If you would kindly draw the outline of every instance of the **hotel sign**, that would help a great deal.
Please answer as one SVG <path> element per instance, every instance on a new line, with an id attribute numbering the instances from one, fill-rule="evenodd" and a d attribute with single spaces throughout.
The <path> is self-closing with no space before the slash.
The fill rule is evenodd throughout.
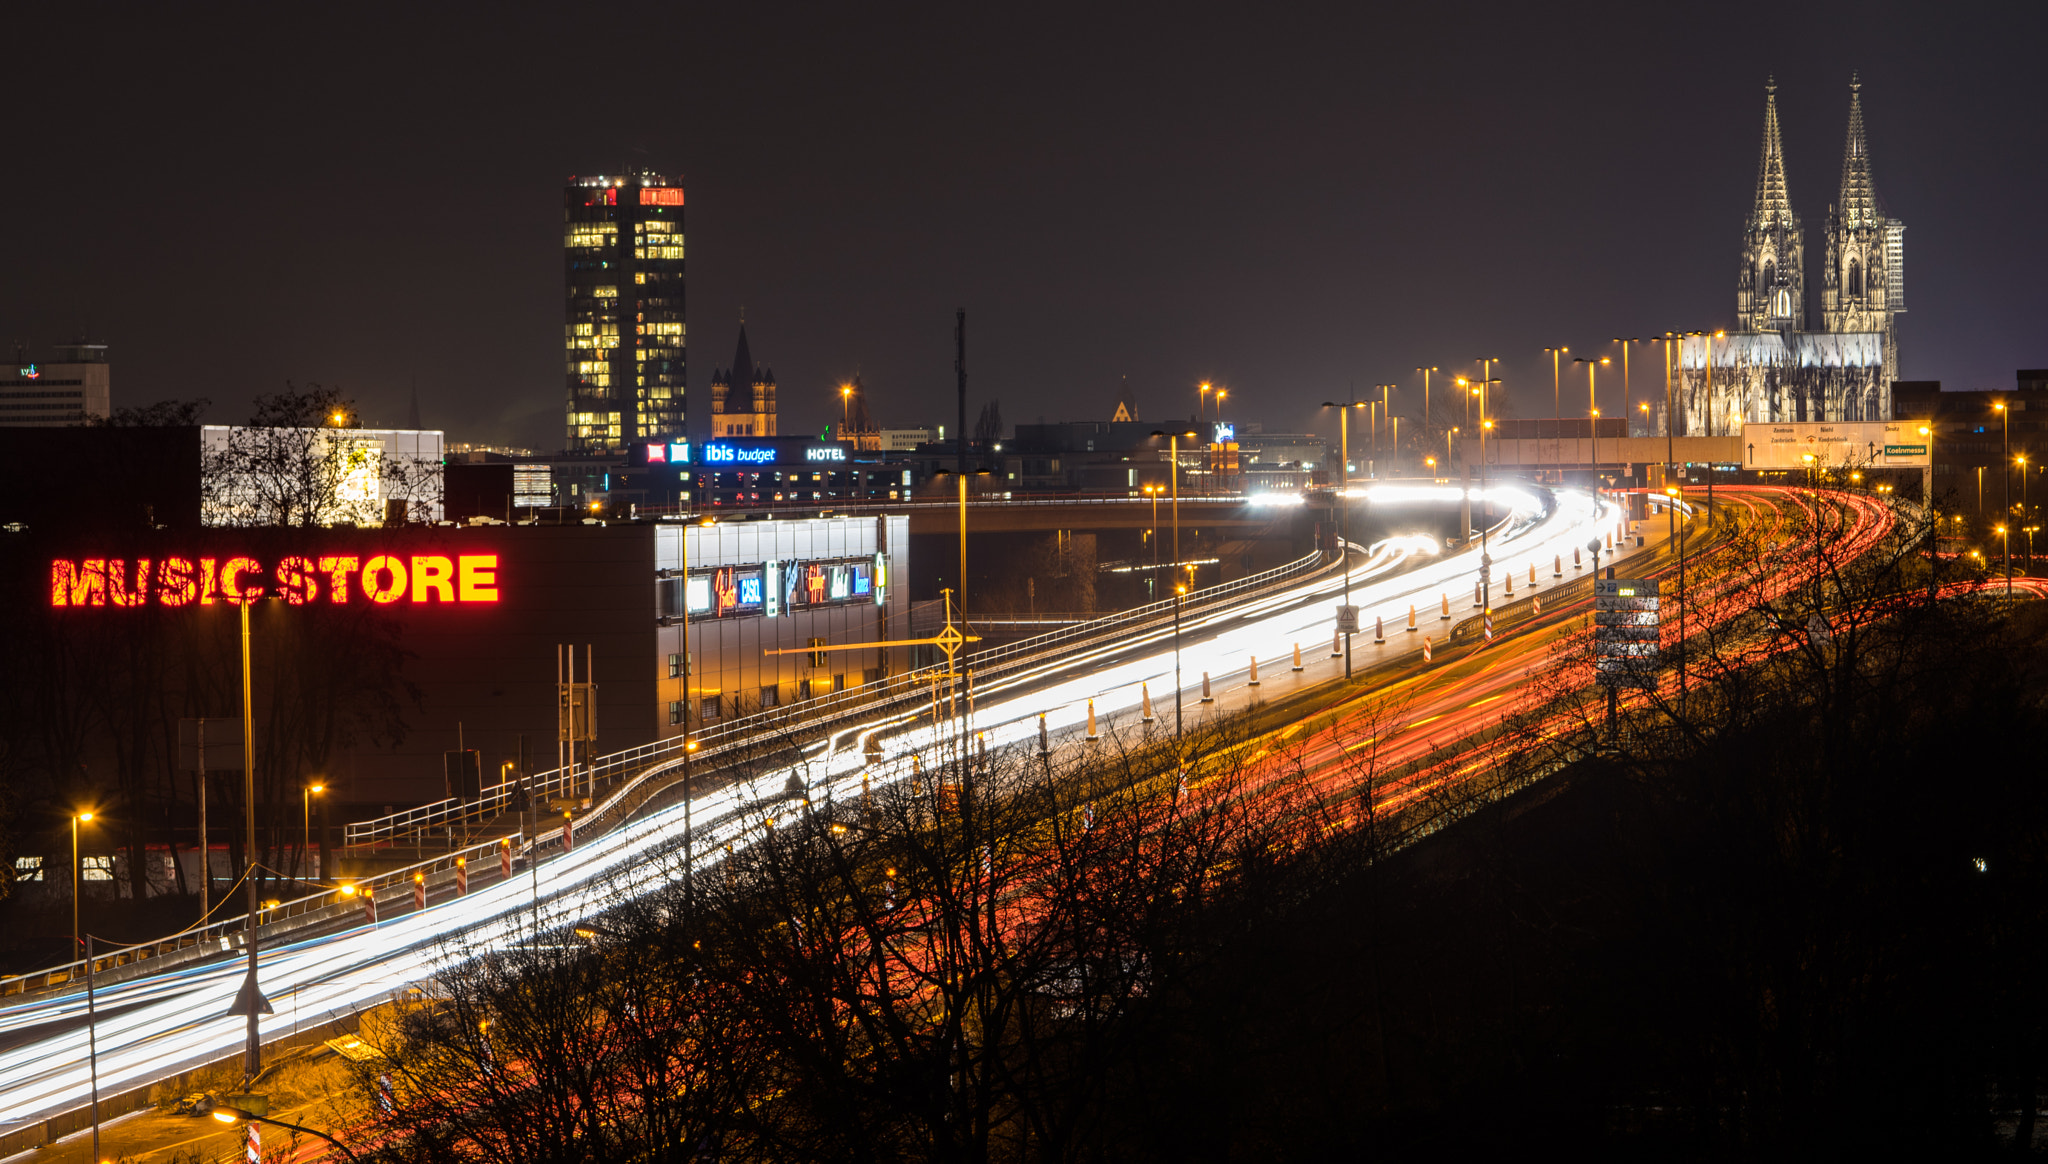
<path id="1" fill-rule="evenodd" d="M 491 604 L 499 602 L 499 554 L 395 554 L 351 555 L 284 556 L 271 568 L 254 558 L 241 556 L 200 557 L 56 559 L 51 563 L 49 593 L 51 607 L 120 607 L 240 604 L 275 595 L 294 605 L 322 602 L 342 606 L 359 600 L 377 604 Z"/>

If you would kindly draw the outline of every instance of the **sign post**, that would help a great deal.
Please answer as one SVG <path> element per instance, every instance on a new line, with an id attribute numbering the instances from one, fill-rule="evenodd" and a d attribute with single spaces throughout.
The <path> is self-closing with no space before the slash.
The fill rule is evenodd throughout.
<path id="1" fill-rule="evenodd" d="M 1595 579 L 1595 679 L 1608 690 L 1608 720 L 1611 739 L 1618 710 L 1619 688 L 1654 689 L 1661 656 L 1660 644 L 1661 622 L 1659 583 L 1653 579 Z"/>

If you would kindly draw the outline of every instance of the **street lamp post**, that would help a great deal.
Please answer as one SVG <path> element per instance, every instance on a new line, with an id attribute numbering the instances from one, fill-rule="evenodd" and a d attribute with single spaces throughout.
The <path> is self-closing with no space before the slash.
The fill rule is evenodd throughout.
<path id="1" fill-rule="evenodd" d="M 1206 421 L 1207 415 L 1207 394 L 1213 390 L 1212 383 L 1203 380 L 1198 387 L 1198 400 L 1200 407 L 1199 416 Z"/>
<path id="2" fill-rule="evenodd" d="M 2009 521 L 2011 515 L 2010 498 L 2011 458 L 2009 432 L 2009 421 L 2010 411 L 2005 402 L 2000 402 L 1993 405 L 2001 420 L 2004 455 L 2002 467 L 2003 490 L 2002 511 Z M 2005 549 L 2005 569 L 2010 593 L 2011 565 L 2008 538 Z"/>
<path id="3" fill-rule="evenodd" d="M 1435 366 L 1427 366 L 1414 369 L 1423 374 L 1425 397 L 1425 405 L 1422 417 L 1422 424 L 1421 437 L 1426 444 L 1430 440 L 1428 431 L 1433 422 L 1431 410 L 1430 375 L 1439 369 Z"/>
<path id="4" fill-rule="evenodd" d="M 1686 647 L 1685 552 L 1685 537 L 1676 524 L 1677 505 L 1681 498 L 1682 490 L 1674 483 L 1665 485 L 1669 523 L 1678 545 L 1678 600 L 1680 620 L 1680 633 L 1678 643 L 1680 685 L 1682 696 L 1686 688 L 1685 651 Z"/>
<path id="5" fill-rule="evenodd" d="M 230 597 L 239 605 L 245 788 L 245 828 L 244 878 L 246 893 L 245 942 L 247 949 L 247 974 L 242 994 L 235 1009 L 247 1011 L 245 1087 L 253 1085 L 261 1069 L 260 1014 L 271 1009 L 260 993 L 258 982 L 258 918 L 259 902 L 254 799 L 253 724 L 250 606 L 262 596 L 260 591 Z"/>
<path id="6" fill-rule="evenodd" d="M 1486 435 L 1493 423 L 1487 415 L 1486 388 L 1501 381 L 1497 379 L 1483 379 L 1476 382 L 1461 378 L 1459 382 L 1470 386 L 1470 395 L 1478 397 L 1480 404 L 1479 443 L 1480 459 L 1480 491 L 1481 513 L 1478 523 L 1481 532 L 1482 552 L 1480 563 L 1481 594 L 1485 603 L 1485 609 L 1490 609 L 1490 552 L 1488 544 L 1488 529 L 1489 501 L 1487 493 L 1487 468 Z"/>
<path id="7" fill-rule="evenodd" d="M 1157 536 L 1158 516 L 1158 500 L 1161 489 L 1156 483 L 1149 483 L 1143 486 L 1143 490 L 1150 498 L 1152 511 L 1148 539 L 1151 544 L 1152 556 L 1151 570 L 1148 576 L 1148 600 L 1156 600 L 1156 586 L 1158 562 L 1158 540 Z"/>
<path id="8" fill-rule="evenodd" d="M 1596 358 L 1575 358 L 1573 363 L 1585 365 L 1588 373 L 1589 403 L 1589 429 L 1591 436 L 1590 453 L 1595 493 L 1599 490 L 1597 446 L 1597 403 L 1596 366 L 1612 363 L 1609 357 Z"/>
<path id="9" fill-rule="evenodd" d="M 1178 496 L 1178 441 L 1183 436 L 1193 439 L 1197 434 L 1193 432 L 1170 432 L 1155 430 L 1152 437 L 1166 436 L 1169 440 L 1169 482 L 1173 563 L 1178 573 L 1183 567 L 1179 545 Z M 1180 602 L 1177 596 L 1175 609 L 1176 663 L 1176 687 L 1175 691 L 1177 740 L 1180 732 L 1182 691 L 1180 685 L 1179 644 Z M 1190 586 L 1193 579 L 1193 572 L 1190 568 L 1188 572 Z M 1206 390 L 1209 386 L 1206 382 L 1201 386 Z"/>
<path id="10" fill-rule="evenodd" d="M 1630 353 L 1631 345 L 1643 341 L 1638 337 L 1631 337 L 1625 338 L 1617 337 L 1612 341 L 1620 345 L 1624 359 L 1624 394 L 1623 407 L 1620 414 L 1625 423 L 1631 392 L 1630 385 Z"/>
<path id="11" fill-rule="evenodd" d="M 312 855 L 313 843 L 310 831 L 310 796 L 318 794 L 323 794 L 325 790 L 324 784 L 316 783 L 303 787 L 302 792 L 302 844 L 309 861 Z M 321 876 L 325 875 L 326 871 L 323 867 L 320 871 Z"/>
<path id="12" fill-rule="evenodd" d="M 1545 353 L 1551 354 L 1553 358 L 1554 407 L 1555 415 L 1554 419 L 1561 420 L 1561 356 L 1570 350 L 1568 346 L 1546 347 L 1542 349 Z"/>
<path id="13" fill-rule="evenodd" d="M 70 823 L 71 829 L 72 853 L 73 939 L 71 952 L 75 957 L 80 947 L 80 900 L 82 889 L 82 861 L 80 856 L 79 827 L 81 823 L 90 823 L 94 818 L 94 813 L 89 810 L 72 815 Z"/>
<path id="14" fill-rule="evenodd" d="M 1351 408 L 1364 407 L 1366 403 L 1350 402 L 1342 404 L 1326 401 L 1324 407 L 1338 409 L 1340 421 L 1340 480 L 1336 495 L 1340 528 L 1340 560 L 1342 564 L 1342 604 L 1344 609 L 1350 610 L 1349 589 L 1348 496 L 1348 413 Z M 1352 678 L 1351 631 L 1344 632 L 1345 653 L 1345 678 Z"/>

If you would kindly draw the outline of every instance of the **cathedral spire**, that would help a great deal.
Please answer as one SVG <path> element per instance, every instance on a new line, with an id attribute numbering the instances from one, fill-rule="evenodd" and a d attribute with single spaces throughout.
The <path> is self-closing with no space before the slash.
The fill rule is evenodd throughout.
<path id="1" fill-rule="evenodd" d="M 1757 185 L 1756 202 L 1751 225 L 1752 229 L 1774 226 L 1791 226 L 1794 220 L 1787 185 L 1779 120 L 1775 102 L 1776 86 L 1774 76 L 1766 80 L 1767 98 L 1764 131 Z"/>
<path id="2" fill-rule="evenodd" d="M 1882 216 L 1877 203 L 1860 100 L 1860 79 L 1852 72 L 1850 110 L 1837 212 L 1842 226 L 1849 229 L 1864 229 L 1876 225 Z"/>

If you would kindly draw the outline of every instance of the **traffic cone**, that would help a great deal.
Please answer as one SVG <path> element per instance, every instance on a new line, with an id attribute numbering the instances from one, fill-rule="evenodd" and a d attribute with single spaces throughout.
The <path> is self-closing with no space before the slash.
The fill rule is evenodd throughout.
<path id="1" fill-rule="evenodd" d="M 1094 701 L 1091 697 L 1087 704 L 1087 725 L 1086 738 L 1091 741 L 1096 740 L 1098 736 Z"/>
<path id="2" fill-rule="evenodd" d="M 1417 619 L 1415 606 L 1411 602 L 1409 609 L 1406 630 L 1411 633 L 1417 631 Z"/>
<path id="3" fill-rule="evenodd" d="M 1293 662 L 1292 671 L 1299 672 L 1304 669 L 1301 657 L 1300 648 L 1298 642 L 1293 645 Z"/>
<path id="4" fill-rule="evenodd" d="M 1506 596 L 1511 598 L 1513 594 L 1513 570 L 1504 571 L 1504 592 Z"/>
<path id="5" fill-rule="evenodd" d="M 1561 555 L 1557 555 L 1554 560 L 1554 566 L 1553 577 L 1562 577 L 1562 566 Z"/>
<path id="6" fill-rule="evenodd" d="M 1155 722 L 1155 717 L 1147 683 L 1141 683 L 1141 708 L 1142 722 L 1149 724 Z"/>
<path id="7" fill-rule="evenodd" d="M 1422 655 L 1425 663 L 1430 663 L 1432 660 L 1431 640 L 1429 636 L 1424 636 L 1423 645 Z"/>
<path id="8" fill-rule="evenodd" d="M 1532 561 L 1528 567 L 1528 584 L 1532 589 L 1537 585 L 1536 568 Z"/>
<path id="9" fill-rule="evenodd" d="M 1342 655 L 1341 636 L 1341 632 L 1333 632 L 1331 655 L 1333 659 Z"/>
<path id="10" fill-rule="evenodd" d="M 1614 548 L 1615 542 L 1614 535 L 1610 530 L 1607 536 L 1607 549 L 1611 552 Z"/>
<path id="11" fill-rule="evenodd" d="M 1209 673 L 1205 671 L 1202 674 L 1202 693 L 1200 698 L 1200 702 L 1207 703 L 1215 701 L 1213 695 L 1211 688 Z"/>
<path id="12" fill-rule="evenodd" d="M 1383 625 L 1383 618 L 1376 616 L 1375 621 L 1375 636 L 1374 641 L 1375 645 L 1383 644 L 1385 640 Z"/>
<path id="13" fill-rule="evenodd" d="M 1580 547 L 1574 545 L 1574 570 L 1582 568 L 1581 552 Z"/>
<path id="14" fill-rule="evenodd" d="M 1260 682 L 1258 675 L 1258 668 L 1256 655 L 1250 655 L 1248 683 L 1249 686 L 1258 686 Z"/>
<path id="15" fill-rule="evenodd" d="M 1473 608 L 1477 609 L 1484 606 L 1483 583 L 1475 581 Z"/>
<path id="16" fill-rule="evenodd" d="M 1449 620 L 1452 616 L 1448 600 L 1447 591 L 1441 596 L 1441 609 L 1440 620 Z"/>

